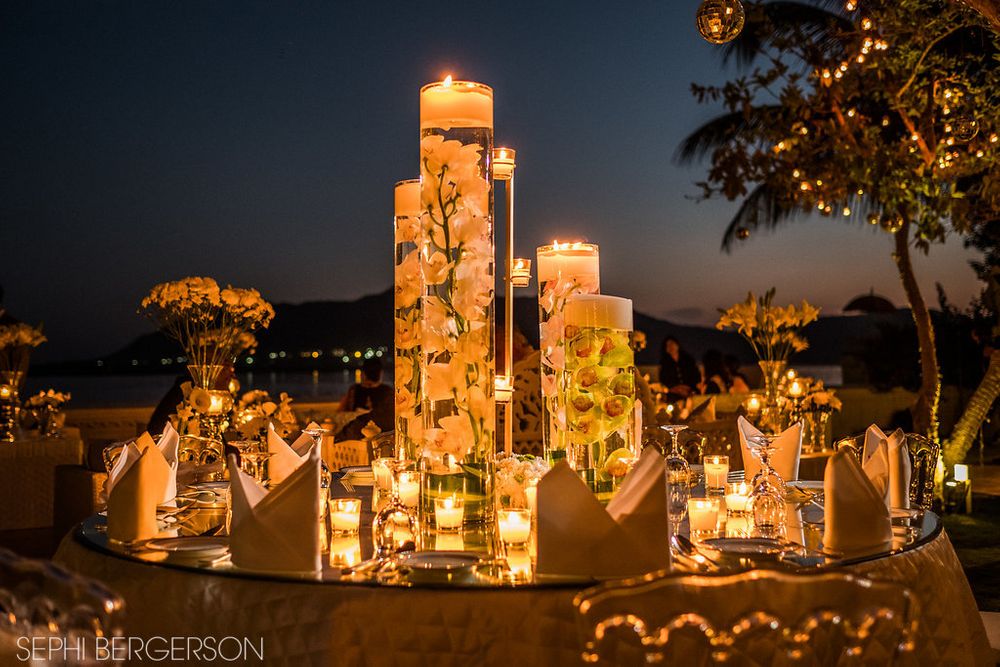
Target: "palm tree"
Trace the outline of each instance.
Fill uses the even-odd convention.
[[[744,33],[720,51],[724,62],[733,60],[745,70],[764,60],[769,65],[720,88],[692,87],[701,100],[724,100],[728,112],[702,125],[679,145],[676,160],[685,165],[710,156],[712,164],[708,182],[700,183],[704,198],[719,194],[742,202],[723,235],[722,248],[727,253],[752,230],[773,230],[819,211],[830,216],[834,200],[850,219],[879,223],[893,234],[893,258],[916,324],[921,362],[921,385],[913,412],[915,428],[936,439],[940,380],[933,324],[911,263],[911,244],[926,251],[932,241],[944,240],[946,219],[960,231],[969,224],[955,213],[970,214],[968,205],[961,212],[952,199],[988,187],[987,176],[996,171],[995,154],[975,164],[952,157],[952,149],[934,116],[939,79],[969,78],[962,60],[971,41],[978,65],[997,79],[995,35],[984,36],[981,27],[940,0],[914,0],[894,9],[891,2],[867,2],[865,13],[896,27],[896,44],[882,43],[870,18],[852,22],[841,1],[815,0],[811,2],[776,1],[749,5]],[[902,9],[922,11],[926,17],[901,15]],[[785,87],[776,92],[772,88],[783,81]],[[859,41],[865,47],[853,56]],[[910,22],[923,27],[911,30]]]

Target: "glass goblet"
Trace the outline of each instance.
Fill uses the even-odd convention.
[[[396,551],[398,544],[396,533],[400,526],[406,526],[415,542],[419,533],[415,508],[408,507],[402,502],[399,491],[400,483],[400,474],[411,464],[407,462],[389,458],[384,464],[389,468],[392,475],[391,494],[388,502],[375,515],[372,526],[372,536],[374,548],[374,557],[379,558],[386,558],[390,556]]]

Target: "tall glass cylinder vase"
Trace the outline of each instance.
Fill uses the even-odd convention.
[[[229,418],[233,405],[233,396],[228,390],[215,388],[226,367],[220,364],[190,364],[187,368],[192,378],[194,386],[188,400],[198,417],[198,437],[185,437],[182,443],[180,455],[181,460],[189,460],[201,465],[206,465],[225,461],[222,435],[229,424]]]
[[[569,462],[594,491],[600,500],[609,500],[616,486],[616,477],[628,471],[625,462],[635,457],[634,429],[632,421],[635,398],[634,353],[631,344],[633,329],[632,303],[629,299],[600,295],[578,295],[567,298],[564,310],[566,345],[566,360],[559,389],[566,412]]]
[[[597,245],[585,243],[556,243],[537,248],[539,320],[542,403],[541,425],[545,456],[553,463],[566,456],[566,405],[560,402],[565,393],[557,390],[565,364],[565,327],[563,311],[567,297],[581,294],[597,294],[600,290],[599,249]]]
[[[394,193],[394,317],[395,435],[396,451],[401,453],[410,461],[418,461],[421,452],[423,426],[420,420],[420,391],[422,371],[420,336],[421,295],[424,287],[422,276],[419,246],[420,236],[420,179],[414,179],[397,182]]]
[[[14,442],[17,436],[18,429],[19,399],[19,389],[24,380],[25,372],[19,370],[15,371],[0,371],[0,442]]]
[[[421,226],[420,247],[423,283],[421,341],[424,370],[421,407],[424,430],[422,507],[425,515],[433,514],[435,497],[452,496],[464,498],[464,523],[474,524],[492,520],[494,504],[493,484],[495,451],[494,256],[492,153],[493,145],[493,90],[483,84],[448,80],[423,87],[420,94],[421,136]]]
[[[785,397],[781,395],[780,386],[785,374],[787,361],[769,361],[763,360],[758,362],[761,369],[764,387],[765,399],[762,407],[759,427],[763,433],[779,434],[785,425]]]

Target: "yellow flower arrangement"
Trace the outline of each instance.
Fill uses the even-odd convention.
[[[772,288],[759,298],[750,291],[745,301],[735,304],[727,309],[720,309],[721,314],[716,326],[717,330],[733,329],[748,341],[761,361],[786,361],[793,351],[800,352],[808,348],[808,343],[800,333],[804,327],[819,318],[820,309],[803,300],[799,306],[792,304],[784,307],[772,305],[776,289]]]
[[[23,322],[0,326],[0,372],[11,372],[26,371],[32,349],[47,341],[40,324],[37,328]]]

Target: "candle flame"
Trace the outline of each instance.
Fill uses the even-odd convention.
[[[449,87],[452,85],[453,79],[451,74],[447,75],[443,81],[443,86],[445,87]]]

